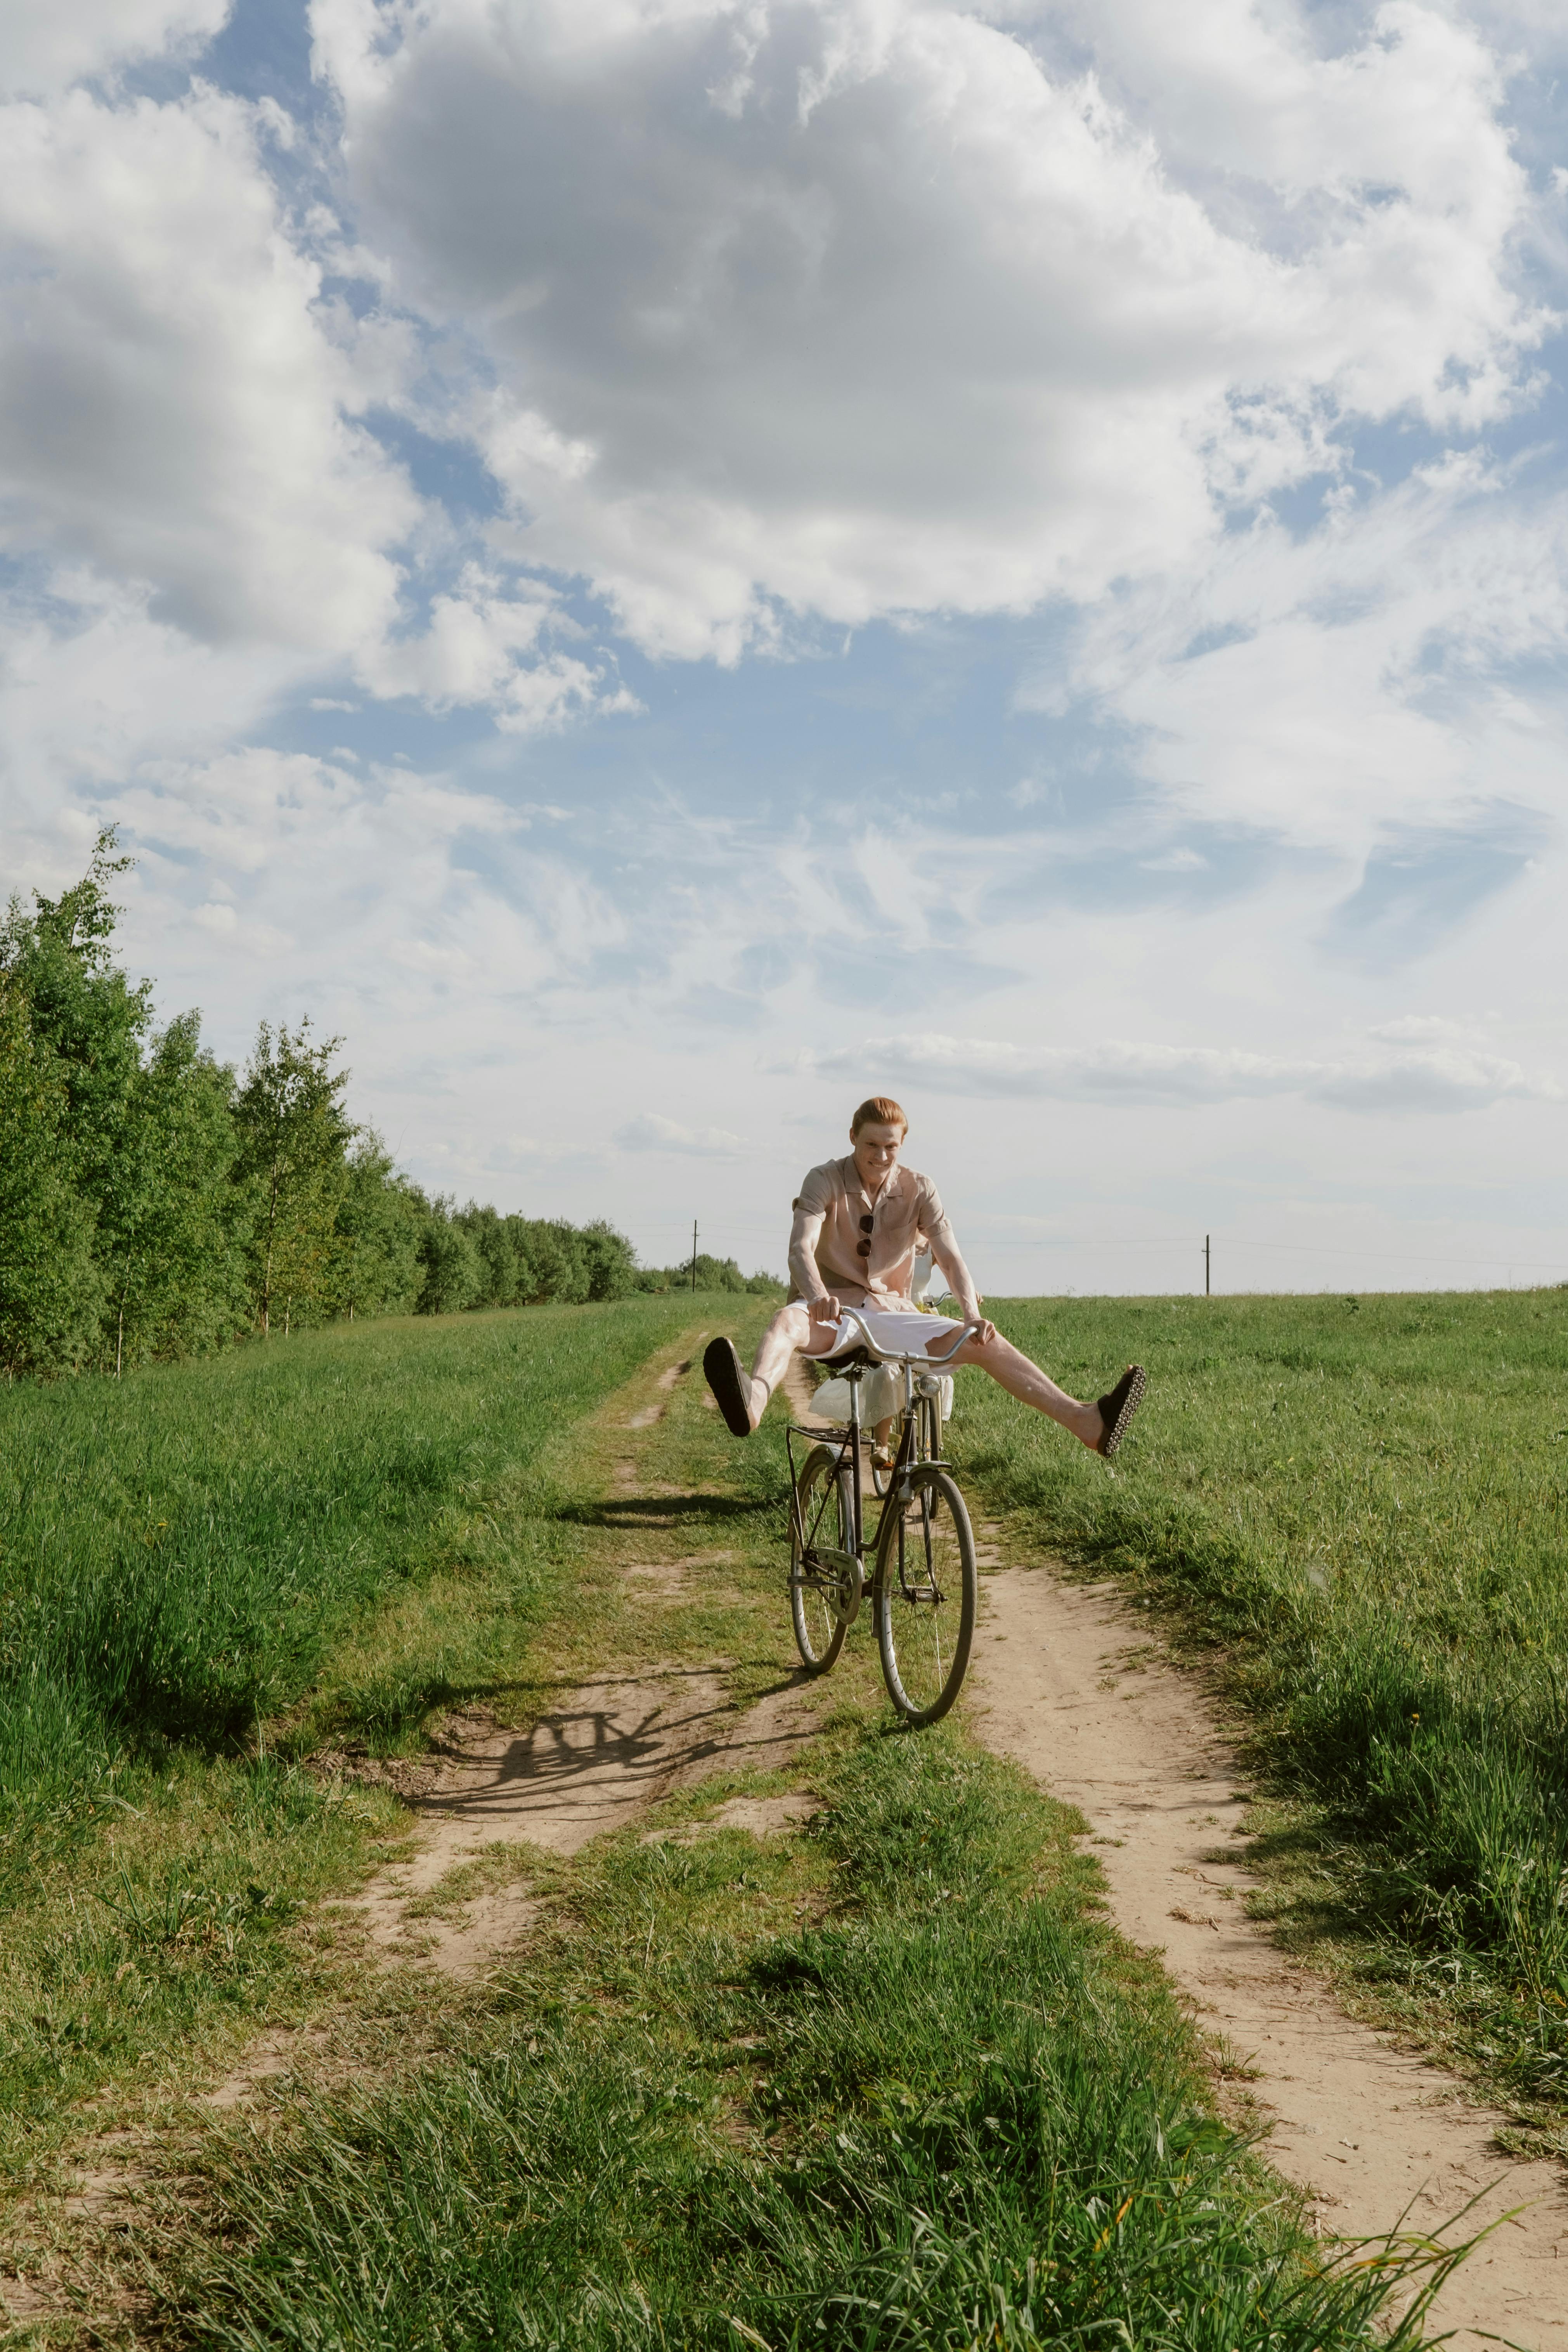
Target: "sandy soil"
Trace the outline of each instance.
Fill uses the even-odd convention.
[[[1134,1943],[1158,1950],[1206,2032],[1228,2042],[1227,2060],[1257,2069],[1249,2092],[1270,2131],[1265,2152],[1280,2171],[1310,2192],[1317,2228],[1327,2236],[1363,2237],[1405,2226],[1436,2231],[1475,2197],[1480,2200],[1458,2234],[1520,2207],[1461,2268],[1440,2298],[1432,2324],[1468,2352],[1489,2334],[1538,2352],[1568,2352],[1568,2186],[1558,2165],[1510,2159],[1493,2144],[1505,2116],[1469,2105],[1455,2079],[1342,2014],[1322,1978],[1291,1961],[1244,1912],[1250,1878],[1239,1842],[1244,1783],[1199,1685],[1162,1656],[1139,1615],[1105,1587],[1069,1586],[1045,1570],[1005,1570],[986,1579],[970,1683],[980,1736],[1086,1815],[1118,1927]]]

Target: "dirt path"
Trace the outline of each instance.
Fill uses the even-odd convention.
[[[1504,2116],[1468,2105],[1453,2078],[1343,2016],[1321,1976],[1295,1964],[1244,1913],[1246,1893],[1256,1883],[1235,1854],[1243,1811],[1237,1767],[1198,1687],[1150,1647],[1147,1626],[1106,1587],[1068,1586],[1046,1570],[1006,1570],[987,1579],[971,1679],[980,1736],[1087,1816],[1118,1926],[1133,1943],[1157,1949],[1205,2028],[1257,2070],[1250,2092],[1272,2128],[1265,2151],[1280,2172],[1310,2191],[1321,2233],[1356,2237],[1390,2231],[1408,2210],[1408,2227],[1436,2229],[1479,2194],[1461,2235],[1516,2207],[1525,2208],[1462,2265],[1437,2305],[1433,2326],[1456,2329],[1466,2352],[1489,2333],[1537,2352],[1568,2352],[1568,2191],[1556,2164],[1511,2160],[1493,2145]]]
[[[795,1419],[803,1426],[825,1430],[832,1425],[815,1407],[816,1384],[799,1356],[792,1356],[780,1384]]]
[[[673,1665],[584,1685],[525,1732],[500,1728],[484,1721],[447,1727],[449,1763],[427,1792],[408,1799],[420,1825],[408,1849],[341,1913],[363,1915],[374,1942],[391,1958],[422,1958],[449,1975],[470,1976],[525,1926],[532,1907],[511,1887],[473,1899],[457,1921],[445,1922],[409,1912],[452,1872],[500,1844],[525,1844],[565,1856],[718,1770],[776,1769],[813,1735],[815,1723],[804,1675],[737,1715],[716,1672]],[[632,1566],[627,1574],[661,1578],[668,1571]]]
[[[773,1769],[813,1733],[814,1717],[793,1682],[737,1715],[717,1673],[671,1665],[638,1675],[586,1685],[524,1733],[482,1726],[451,1745],[454,1759],[429,1793],[412,1801],[421,1826],[410,1853],[380,1875],[353,1906],[366,1916],[372,1937],[394,1957],[422,1958],[450,1975],[471,1975],[525,1926],[532,1907],[510,1887],[475,1899],[450,1923],[408,1916],[408,1907],[454,1869],[500,1843],[524,1843],[566,1856],[602,1833],[620,1828],[666,1797],[721,1769]]]

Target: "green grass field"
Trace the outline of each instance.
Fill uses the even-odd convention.
[[[957,1456],[1018,1529],[1049,1550],[1114,1571],[1218,1655],[1227,1690],[1245,1713],[1260,1787],[1295,1801],[1272,1817],[1283,1907],[1303,1931],[1361,1939],[1363,1972],[1448,2007],[1447,2035],[1516,2094],[1559,2105],[1568,2086],[1568,1290],[1531,1293],[1311,1298],[990,1302],[1001,1328],[1077,1393],[1094,1395],[1129,1359],[1148,1365],[1150,1399],[1113,1477],[968,1374],[953,1436]]]
[[[427,1713],[519,1667],[532,1633],[560,1603],[574,1538],[542,1457],[690,1313],[659,1301],[342,1327],[250,1347],[193,1367],[0,1391],[0,2163],[26,2168],[64,2127],[74,2100],[207,2029],[237,2031],[310,1969],[288,1937],[304,1905],[358,1872],[395,1818],[384,1800],[330,1801],[296,1759],[325,1736],[359,1735],[384,1748],[415,1739]]]
[[[13,1388],[0,1401],[0,1557],[7,1570],[0,1642],[0,1798],[78,1798],[109,1770],[179,1746],[230,1747],[310,1689],[346,1629],[399,1582],[420,1578],[437,1563],[471,1559],[553,1432],[624,1378],[686,1310],[644,1301],[620,1307],[343,1327],[240,1349],[214,1363],[143,1373],[134,1380]],[[411,1686],[378,1699],[388,1720],[421,1712],[437,1695]]]
[[[323,1745],[412,1749],[447,1705],[483,1702],[518,1724],[595,1672],[722,1665],[737,1704],[777,1685],[794,1665],[780,1573],[784,1462],[780,1415],[737,1448],[689,1376],[670,1391],[653,1383],[708,1326],[752,1338],[767,1310],[716,1298],[329,1330],[186,1370],[0,1397],[5,1970],[0,1980],[0,2139],[12,2263],[53,2263],[79,2303],[41,2323],[52,2343],[140,2338],[223,2347],[707,2347],[1165,2345],[1189,2352],[1300,2352],[1421,2340],[1420,2304],[1389,2337],[1374,2319],[1399,2264],[1323,2269],[1282,2186],[1222,2122],[1213,2073],[1158,1973],[1108,1930],[1068,1816],[949,1727],[920,1737],[894,1730],[864,1629],[837,1672],[819,1735],[784,1778],[724,1771],[626,1832],[563,1864],[516,1848],[485,1867],[522,1876],[541,1908],[513,1970],[468,1990],[363,1963],[321,1904],[395,1847],[400,1811],[383,1791],[332,1790],[302,1759]],[[1553,1424],[1567,1301],[1010,1302],[998,1318],[1068,1384],[1092,1394],[1133,1353],[1154,1380],[1137,1440],[1113,1475],[967,1375],[952,1443],[965,1481],[1027,1547],[1114,1569],[1219,1657],[1293,1837],[1349,1921],[1410,1968],[1459,1956],[1513,2035],[1502,2058],[1550,2100],[1562,2049],[1555,1913],[1533,1894],[1561,1826],[1562,1457]],[[71,2169],[107,2129],[127,2135],[147,2179],[138,2231],[95,2237],[64,2202]],[[311,2063],[233,2120],[192,2103],[261,2023],[311,2026]],[[813,1822],[765,1838],[703,1827],[722,1801],[805,1781],[822,1808]],[[626,1558],[681,1565],[679,1602],[621,1573]]]

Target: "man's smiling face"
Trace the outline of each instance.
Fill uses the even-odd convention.
[[[896,1124],[868,1123],[851,1137],[856,1165],[862,1182],[868,1192],[876,1194],[890,1175],[897,1163],[905,1131]]]

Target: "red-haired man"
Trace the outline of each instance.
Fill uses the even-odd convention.
[[[845,1307],[861,1311],[878,1344],[890,1350],[934,1350],[950,1366],[978,1365],[1017,1399],[1054,1419],[1089,1448],[1109,1457],[1117,1450],[1142,1400],[1146,1380],[1142,1367],[1130,1366],[1110,1391],[1089,1404],[1068,1395],[983,1318],[975,1287],[931,1181],[899,1161],[908,1123],[899,1104],[883,1096],[862,1102],[851,1120],[851,1155],[810,1170],[795,1204],[789,1252],[792,1296],[767,1328],[749,1377],[727,1338],[712,1340],[704,1355],[704,1374],[729,1427],[738,1436],[754,1431],[795,1351],[826,1359],[858,1343],[858,1333],[841,1320]],[[958,1303],[963,1321],[978,1327],[952,1357],[944,1355],[960,1326],[920,1311],[909,1293],[914,1259],[922,1246],[931,1250]]]

